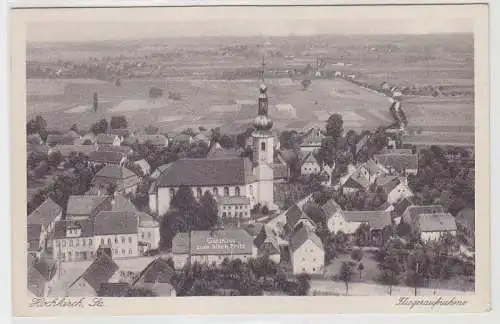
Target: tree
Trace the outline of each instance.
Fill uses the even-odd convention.
[[[220,144],[223,148],[227,149],[235,147],[234,146],[234,142],[232,138],[227,135],[223,135],[220,140]]]
[[[98,94],[99,93],[95,92],[93,94],[92,106],[95,113],[98,109],[99,102],[98,101]]]
[[[302,81],[301,84],[303,88],[303,90],[306,90],[311,84],[312,83],[311,80],[307,79],[306,79]]]
[[[339,279],[344,282],[346,289],[346,296],[348,296],[349,283],[353,281],[352,280],[354,273],[354,269],[353,271],[354,263],[351,261],[344,262],[342,264],[341,268],[338,275]]]
[[[115,193],[117,189],[117,185],[113,183],[111,183],[106,186],[106,191],[109,196],[113,196]]]
[[[417,294],[417,288],[425,285],[425,281],[430,277],[431,264],[429,256],[423,251],[419,250],[415,250],[409,257],[406,266],[405,280],[407,285],[414,288],[414,293],[416,297]]]
[[[121,116],[112,116],[110,121],[110,125],[112,129],[126,129],[128,125],[127,122],[126,117],[123,115],[119,115]]]
[[[108,124],[107,120],[103,118],[98,122],[92,125],[91,128],[91,132],[95,134],[96,135],[103,133],[106,133],[108,129]]]
[[[295,146],[296,142],[296,138],[297,132],[293,130],[291,131],[286,131],[286,130],[281,132],[279,136],[280,142],[280,147],[284,149],[293,149]]]
[[[363,256],[363,252],[362,250],[358,248],[359,249],[354,249],[351,253],[351,257],[354,261],[358,261],[358,262],[362,260]]]
[[[337,154],[336,141],[333,137],[329,136],[328,136],[322,140],[320,148],[318,152],[317,157],[320,163],[325,163],[331,166],[333,165],[336,159]]]
[[[336,143],[338,138],[342,136],[343,132],[343,120],[341,115],[339,114],[332,114],[328,119],[326,123],[326,135],[332,137]]]
[[[302,296],[303,296],[307,295],[310,289],[310,282],[311,278],[308,274],[302,273],[304,274],[300,274],[297,276],[298,286],[298,294]]]
[[[396,257],[391,255],[386,255],[383,260],[378,266],[381,272],[379,280],[382,284],[389,286],[389,295],[392,295],[392,286],[397,285],[399,282],[398,277],[402,270],[400,265]]]
[[[144,130],[146,134],[153,135],[158,133],[159,128],[153,125],[148,125],[150,126],[147,126]]]
[[[365,246],[369,244],[370,238],[370,228],[368,224],[367,223],[363,223],[356,229],[355,234],[356,240],[356,244],[360,246]]]
[[[187,231],[192,230],[195,225],[195,216],[199,206],[195,199],[192,190],[188,187],[182,184],[176,192],[171,202],[171,206],[178,209],[180,213],[184,219],[185,225]]]
[[[364,270],[364,266],[363,263],[360,262],[358,265],[357,269],[358,269],[359,273],[359,277],[361,280],[362,276],[362,271]]]
[[[46,131],[47,123],[43,117],[39,115],[37,115],[34,119],[30,120],[27,124],[27,133],[28,135],[37,133],[44,132]]]
[[[216,201],[212,195],[209,191],[206,191],[200,199],[200,202],[197,214],[196,223],[197,228],[204,230],[208,230],[213,228],[217,225],[218,221],[218,209]]]
[[[61,162],[63,160],[62,155],[59,151],[55,151],[50,153],[48,157],[48,162],[51,167],[56,168]]]

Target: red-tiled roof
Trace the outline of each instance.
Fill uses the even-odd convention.
[[[430,213],[428,214],[419,214],[417,222],[420,232],[431,232],[454,231],[457,229],[455,219],[450,213]]]
[[[80,277],[75,280],[76,283],[82,277],[96,292],[100,292],[101,284],[108,282],[111,277],[115,274],[119,267],[110,257],[105,254],[100,254],[94,261],[85,271]]]
[[[184,159],[174,162],[171,167],[166,170],[161,175],[158,180],[159,187],[177,187],[182,185],[193,186],[232,185],[241,185],[253,182],[254,178],[252,171],[252,164],[250,160],[246,158],[235,158],[231,159]]]
[[[396,153],[398,154],[380,154],[373,156],[377,161],[383,165],[394,169],[397,171],[404,171],[410,169],[414,170],[418,169],[418,156],[415,154],[402,154]]]
[[[68,201],[66,215],[78,215],[87,216],[91,215],[94,210],[102,204],[109,200],[109,197],[105,196],[87,196],[85,195],[81,196],[73,195],[75,196],[70,196]]]
[[[341,210],[341,208],[339,204],[332,198],[328,200],[321,208],[326,218],[326,219],[330,219],[337,211]]]
[[[130,212],[117,212],[101,211],[96,217],[94,223],[94,235],[109,235],[132,234],[137,234],[138,221],[136,213]]]
[[[99,150],[101,151],[95,151],[90,153],[89,156],[89,160],[93,162],[100,163],[109,163],[118,164],[123,160],[124,156],[122,153],[118,152],[109,151],[105,151]]]
[[[300,224],[293,232],[290,237],[289,242],[289,247],[293,253],[294,252],[303,245],[306,241],[310,240],[322,250],[324,249],[320,238],[307,226]]]

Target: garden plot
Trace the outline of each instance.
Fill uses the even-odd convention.
[[[155,100],[133,99],[127,99],[114,106],[111,110],[113,112],[127,112],[145,110],[152,109],[156,109],[168,106],[169,102],[165,100]]]

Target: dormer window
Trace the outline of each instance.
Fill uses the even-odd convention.
[[[266,149],[266,147],[265,142],[262,142],[261,145],[261,151],[265,151]]]

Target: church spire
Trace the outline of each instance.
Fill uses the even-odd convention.
[[[264,83],[265,67],[266,66],[265,62],[265,58],[263,56],[261,66],[262,64],[261,79],[262,82],[259,88],[258,109],[258,114],[254,121],[254,127],[258,130],[270,130],[273,124],[272,120],[268,117],[268,104],[267,87]]]

